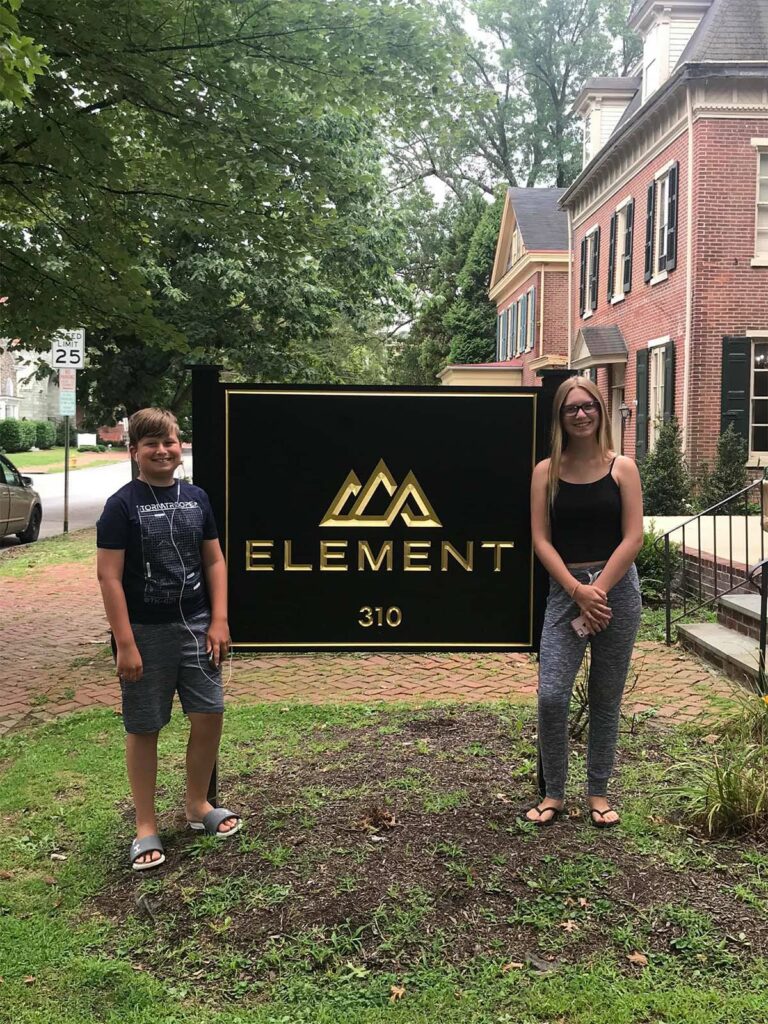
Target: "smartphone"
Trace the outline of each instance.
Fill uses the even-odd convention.
[[[571,626],[580,638],[587,638],[590,634],[589,628],[582,614],[570,622]]]

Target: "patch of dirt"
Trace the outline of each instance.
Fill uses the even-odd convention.
[[[622,829],[593,830],[578,800],[570,799],[571,812],[552,827],[535,830],[518,824],[516,816],[534,801],[535,741],[532,725],[512,728],[504,713],[466,707],[447,714],[445,710],[384,711],[363,728],[318,727],[307,736],[297,756],[274,757],[268,772],[223,782],[227,803],[241,810],[246,821],[240,837],[201,852],[191,836],[179,831],[166,839],[167,865],[152,874],[151,917],[163,942],[174,945],[193,938],[201,957],[224,941],[253,965],[277,945],[288,949],[311,931],[330,956],[339,935],[354,936],[343,955],[371,969],[401,969],[430,952],[457,966],[481,954],[535,964],[581,962],[599,952],[613,950],[630,972],[638,969],[625,959],[631,952],[679,954],[701,970],[726,966],[730,958],[768,954],[768,917],[735,897],[730,889],[744,878],[740,855],[747,846],[766,854],[767,838],[714,845],[680,832],[680,851],[697,849],[715,854],[711,869],[675,871],[656,858],[635,853]],[[119,923],[136,913],[137,888],[146,877],[123,871],[97,899],[95,910]],[[663,738],[649,731],[642,760],[663,758]],[[145,946],[141,963],[163,974],[168,963]],[[707,915],[715,924],[702,929],[695,915]],[[668,904],[680,909],[679,915],[660,910]],[[621,809],[620,783],[612,794]],[[571,752],[585,755],[583,745],[574,744]]]

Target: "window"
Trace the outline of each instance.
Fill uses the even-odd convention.
[[[768,265],[768,139],[765,149],[759,150],[757,155],[758,166],[755,248],[755,260],[758,265]]]
[[[608,281],[607,294],[609,302],[621,301],[626,293],[631,290],[634,207],[634,201],[630,199],[618,208],[611,219],[610,227],[609,248]]]
[[[677,208],[678,204],[678,163],[674,162],[658,172],[653,182],[648,187],[647,198],[644,281],[654,283],[664,279],[667,273],[676,267]]]
[[[754,454],[768,454],[768,341],[753,341],[752,364],[752,379],[750,393],[750,452]]]
[[[528,331],[528,351],[535,349],[536,327],[536,309],[535,294],[536,290],[533,286],[528,293],[528,316],[529,320]]]
[[[519,313],[518,348],[519,353],[525,352],[527,348],[528,332],[528,295],[524,294],[520,299],[518,303]]]
[[[636,354],[636,423],[635,456],[639,462],[655,444],[661,425],[674,416],[674,369],[675,347],[669,336],[649,341],[647,348],[638,350]]]
[[[649,451],[654,448],[664,416],[665,396],[665,347],[659,346],[650,350],[649,357]]]
[[[591,316],[591,311],[597,308],[598,290],[600,231],[600,227],[595,227],[586,235],[581,244],[580,282],[579,289],[580,315],[585,318]]]

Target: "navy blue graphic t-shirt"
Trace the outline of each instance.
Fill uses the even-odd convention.
[[[186,618],[210,608],[201,559],[202,542],[219,536],[208,497],[202,489],[183,482],[167,487],[154,487],[154,492],[144,481],[132,480],[109,498],[97,524],[97,547],[125,551],[123,583],[130,621],[140,623],[158,623],[180,621],[180,606]]]

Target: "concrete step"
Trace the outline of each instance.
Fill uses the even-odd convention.
[[[744,635],[718,623],[709,623],[682,624],[677,627],[678,638],[682,645],[714,665],[735,681],[748,685],[754,683],[758,679],[759,656],[759,645],[756,639]]]
[[[760,615],[761,599],[759,594],[748,594],[743,593],[726,595],[717,601],[717,616],[719,624],[755,640],[759,639],[760,631]]]

